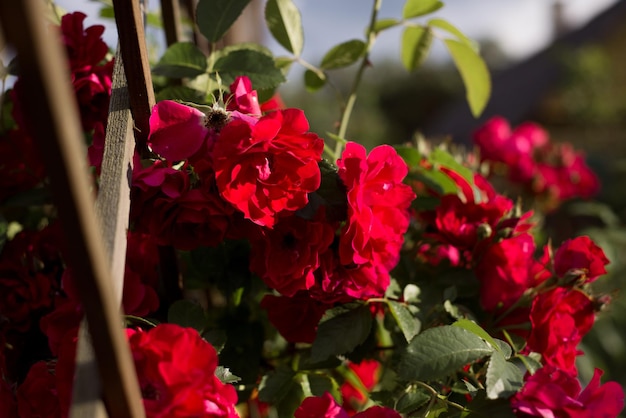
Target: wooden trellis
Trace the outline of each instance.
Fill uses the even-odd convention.
[[[155,102],[144,36],[143,17],[139,0],[113,0],[120,42],[116,57],[99,192],[94,202],[80,122],[63,50],[48,28],[40,0],[0,0],[0,21],[6,40],[16,48],[20,65],[20,74],[25,90],[24,107],[28,125],[39,148],[46,157],[45,161],[60,219],[69,247],[68,261],[79,278],[76,282],[86,317],[79,331],[71,417],[145,417],[141,395],[130,352],[123,329],[121,306],[130,198],[130,181],[132,170],[132,158],[136,140],[139,147],[144,147],[149,130],[150,111]],[[168,45],[178,41],[180,31],[177,1],[163,0],[162,5]]]

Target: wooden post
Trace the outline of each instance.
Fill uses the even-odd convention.
[[[166,40],[166,44],[169,46],[180,41],[181,37],[180,18],[180,9],[178,0],[161,0],[161,12]]]
[[[8,42],[15,46],[20,62],[20,69],[25,95],[21,98],[28,126],[45,158],[46,167],[50,178],[55,203],[59,211],[59,217],[70,249],[67,259],[79,278],[76,284],[90,329],[102,383],[103,398],[110,417],[131,418],[145,416],[133,362],[123,330],[119,306],[115,301],[110,278],[110,272],[95,212],[89,172],[86,166],[86,154],[76,104],[67,71],[66,59],[57,37],[52,35],[43,19],[43,12],[39,0],[0,0],[0,20]]]

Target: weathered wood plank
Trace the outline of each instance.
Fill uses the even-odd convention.
[[[100,179],[100,186],[96,202],[96,212],[101,224],[102,234],[110,266],[114,297],[117,305],[121,306],[125,265],[127,233],[130,205],[130,191],[132,168],[132,160],[134,149],[133,123],[127,86],[121,54],[118,47],[115,62],[103,160]],[[82,321],[80,330],[76,358],[77,366],[73,391],[73,400],[70,414],[70,418],[95,418],[106,417],[103,404],[100,400],[102,390],[98,374],[96,359],[86,322]]]
[[[59,41],[48,29],[39,0],[0,0],[0,19],[7,41],[15,46],[20,62],[21,75],[25,93],[22,101],[28,125],[38,146],[43,154],[60,220],[71,249],[67,255],[70,264],[79,278],[76,283],[90,329],[95,330],[92,337],[102,383],[103,395],[108,414],[113,417],[145,417],[133,362],[121,324],[122,319],[118,303],[116,303],[110,279],[110,272],[90,189],[90,177],[86,164],[85,152],[77,109],[67,71],[66,60]]]

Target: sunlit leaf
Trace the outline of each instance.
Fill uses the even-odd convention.
[[[421,327],[421,323],[412,313],[407,306],[399,302],[389,301],[388,305],[392,314],[406,339],[409,343],[420,331]]]
[[[428,55],[433,37],[432,31],[429,27],[415,26],[410,26],[405,29],[403,33],[402,40],[401,56],[404,67],[411,72],[418,68]]]
[[[521,388],[523,384],[523,374],[519,368],[514,364],[506,360],[502,354],[498,352],[494,352],[489,361],[486,378],[486,387],[487,397],[490,399],[507,398],[518,392]]]
[[[297,56],[301,55],[304,39],[300,12],[292,0],[268,0],[265,10],[265,20],[270,31],[278,43]]]
[[[418,166],[422,159],[420,152],[414,147],[406,146],[400,146],[396,145],[394,148],[398,154],[405,162],[409,167],[414,167]]]
[[[325,54],[320,65],[320,68],[326,70],[340,68],[348,66],[354,63],[366,53],[367,45],[362,40],[350,40],[335,46]]]
[[[441,166],[449,169],[455,173],[461,176],[470,186],[474,184],[474,180],[473,179],[474,175],[471,169],[465,166],[460,163],[448,152],[441,148],[435,148],[429,155],[429,161],[435,165]]]
[[[459,319],[451,325],[456,326],[464,329],[471,332],[479,337],[483,339],[487,342],[496,350],[503,354],[499,344],[481,327],[475,322],[467,319]]]
[[[492,354],[493,348],[481,338],[462,328],[451,326],[441,326],[427,329],[412,339],[405,351],[401,356],[398,373],[401,378],[409,380],[427,381],[446,377],[466,364]]]
[[[374,32],[380,32],[384,30],[398,25],[402,23],[398,20],[393,18],[386,18],[384,19],[380,19],[376,21],[373,28]]]
[[[207,59],[203,52],[198,49],[193,43],[176,43],[168,47],[164,54],[152,70],[154,74],[160,75],[173,78],[183,78],[185,77],[192,78],[204,73],[207,69]]]
[[[485,63],[475,50],[463,42],[447,39],[444,42],[450,53],[456,66],[460,73],[464,83],[466,91],[466,97],[472,113],[474,117],[480,116],[488,102],[491,92],[491,81],[489,72]]]
[[[237,76],[244,75],[249,77],[255,89],[269,89],[277,87],[279,84],[285,81],[284,75],[276,66],[274,59],[270,56],[256,50],[248,49],[242,49],[240,50],[234,50],[218,58],[213,67],[213,71],[220,75],[223,85],[228,85],[232,83]]]
[[[441,29],[456,37],[460,41],[466,44],[477,52],[479,51],[479,44],[468,37],[456,27],[444,19],[439,18],[435,18],[428,21],[428,26],[429,26]]]
[[[441,1],[437,0],[407,0],[404,5],[402,15],[404,19],[408,19],[425,15],[433,12],[439,9],[444,5]]]
[[[216,42],[222,38],[226,32],[238,18],[251,0],[199,0],[196,12],[196,22],[201,33],[207,38],[209,42]]]

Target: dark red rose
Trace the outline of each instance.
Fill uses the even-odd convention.
[[[386,407],[378,406],[373,406],[363,411],[352,416],[355,418],[401,418],[402,416],[396,411],[392,409]]]
[[[371,359],[366,359],[358,363],[348,363],[348,367],[356,374],[364,387],[369,391],[373,389],[379,381],[381,369],[381,365],[378,361]],[[362,393],[360,389],[349,382],[345,381],[340,388],[343,400],[343,407],[349,412],[355,412],[363,406],[367,400],[367,394]]]
[[[610,382],[600,385],[600,378],[603,372],[596,368],[591,381],[582,393],[580,384],[575,376],[550,366],[545,366],[526,378],[526,382],[522,388],[511,400],[511,405],[516,415],[520,417],[588,418],[613,418],[619,415],[624,405],[624,396],[621,386],[615,382]]]
[[[32,326],[32,321],[37,319],[37,314],[52,306],[53,286],[50,277],[41,273],[29,274],[24,267],[7,262],[0,263],[0,316],[8,319],[10,328],[23,332],[28,330]]]
[[[528,340],[528,349],[541,354],[543,363],[557,368],[574,376],[577,374],[575,362],[577,355],[582,353],[576,349],[582,338],[592,327],[595,317],[593,300],[583,292],[560,287],[541,294],[536,297],[532,306],[530,316],[532,327],[530,336]]]
[[[311,288],[315,282],[314,271],[320,266],[320,255],[329,249],[335,235],[335,228],[324,222],[309,221],[297,216],[293,216],[280,219],[272,230],[261,228],[251,242],[252,247],[250,263],[250,270],[262,278],[269,287],[275,289],[283,295],[292,296],[299,291]]]
[[[294,343],[299,342],[312,343],[315,338],[318,324],[325,312],[331,305],[320,302],[313,299],[305,292],[300,292],[293,297],[266,295],[261,302],[260,307],[267,311],[270,322],[287,341]]]
[[[313,133],[307,133],[309,126],[303,112],[297,109],[289,109],[273,112],[261,118],[253,125],[242,119],[233,120],[222,129],[214,147],[213,156],[218,190],[223,198],[244,214],[246,218],[261,226],[273,227],[279,216],[290,214],[308,204],[308,194],[319,188],[321,177],[318,165],[323,149],[323,140]]]
[[[16,129],[0,134],[0,201],[1,201],[20,192],[33,188],[42,182],[45,177],[45,169],[39,152],[32,139],[24,130],[19,129]]]
[[[97,25],[91,26],[85,29],[83,24],[86,17],[85,13],[76,12],[63,15],[61,22],[61,37],[67,51],[72,73],[89,71],[103,60],[108,52],[108,48],[102,37],[105,28],[101,25]]]
[[[554,256],[554,266],[555,272],[558,277],[564,277],[572,270],[579,270],[573,273],[584,278],[586,282],[591,282],[607,272],[605,266],[610,262],[601,248],[594,243],[588,236],[581,236],[566,241],[559,247]]]
[[[50,367],[45,361],[39,361],[32,366],[25,380],[17,389],[17,401],[19,416],[23,418],[61,418],[61,414],[56,386],[56,380],[55,375],[51,372]]]

